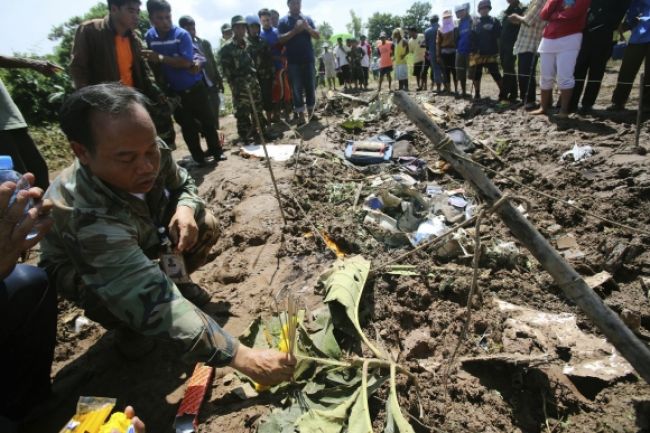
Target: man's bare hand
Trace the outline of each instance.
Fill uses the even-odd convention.
[[[508,19],[511,23],[516,24],[522,24],[524,21],[524,17],[520,16],[522,15],[514,14],[512,14],[508,16]]]
[[[158,53],[152,50],[144,49],[142,49],[141,52],[143,59],[150,62],[155,63],[160,63],[160,59]]]
[[[145,424],[136,416],[135,415],[135,411],[133,407],[131,406],[127,406],[124,411],[125,416],[129,419],[130,419],[132,424],[134,427],[136,433],[145,433]]]
[[[171,220],[168,227],[171,239],[176,246],[177,251],[181,253],[191,250],[198,240],[198,226],[194,216],[194,209],[187,206],[179,206]]]
[[[44,192],[39,188],[32,188],[18,192],[15,202],[9,208],[9,202],[17,186],[12,182],[6,182],[0,185],[0,252],[0,279],[4,278],[10,274],[22,253],[36,245],[50,229],[53,222],[48,216],[52,208],[52,203],[48,201],[41,201]],[[31,198],[36,205],[25,214],[24,211]],[[37,235],[29,240],[25,238],[36,227]],[[28,173],[24,175],[32,185],[34,181],[34,176]]]
[[[232,367],[251,378],[252,380],[261,385],[270,386],[290,380],[292,378],[296,363],[295,358],[286,353],[271,349],[260,349],[250,348],[241,344],[231,364]]]

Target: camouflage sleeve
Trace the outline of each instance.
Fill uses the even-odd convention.
[[[198,195],[198,189],[195,182],[186,169],[179,166],[173,158],[171,154],[171,150],[163,143],[160,144],[161,156],[161,166],[160,170],[161,174],[165,180],[165,185],[171,194],[170,200],[178,198],[178,206],[186,206],[194,209],[196,216],[205,209],[205,203]]]
[[[137,234],[132,226],[106,215],[99,218],[90,214],[85,222],[80,218],[77,235],[66,240],[69,252],[74,251],[74,262],[85,290],[92,290],[116,318],[141,334],[173,341],[182,346],[186,353],[185,357],[191,360],[205,361],[214,366],[222,366],[230,363],[238,347],[236,341],[203,312],[183,297],[176,286],[161,270],[158,264],[148,258],[137,243]]]
[[[207,60],[210,64],[212,70],[214,74],[213,80],[215,84],[219,89],[223,89],[223,81],[216,61],[215,54],[209,41],[203,40],[204,48],[204,54]]]

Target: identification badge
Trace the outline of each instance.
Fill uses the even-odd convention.
[[[177,254],[163,253],[160,257],[160,262],[163,270],[168,277],[177,284],[192,282],[186,269],[185,262],[183,256]]]

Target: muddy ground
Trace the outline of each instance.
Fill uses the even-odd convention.
[[[422,417],[412,385],[400,384],[402,407],[410,413],[415,431],[476,432],[637,432],[633,399],[650,399],[650,386],[633,373],[610,380],[569,378],[561,372],[567,355],[561,349],[541,361],[532,359],[543,351],[529,335],[518,363],[504,348],[508,315],[499,308],[496,299],[546,312],[575,314],[579,330],[599,336],[597,329],[520,244],[517,261],[483,258],[477,283],[481,296],[470,327],[448,376],[444,373],[461,333],[472,275],[472,257],[444,258],[426,249],[398,262],[414,265],[419,276],[396,276],[379,272],[367,282],[362,310],[366,334],[417,375],[421,388]],[[193,278],[214,294],[206,310],[231,333],[240,334],[256,316],[274,312],[272,294],[285,287],[300,293],[309,309],[317,307],[323,298],[314,288],[317,277],[334,262],[333,254],[311,233],[312,224],[330,236],[346,254],[361,254],[380,267],[413,247],[390,248],[373,237],[363,226],[362,202],[373,190],[370,185],[378,174],[396,173],[396,166],[382,166],[369,173],[349,168],[338,157],[346,139],[363,138],[389,129],[412,130],[414,151],[432,167],[441,167],[427,139],[397,110],[353,135],[339,127],[356,104],[341,100],[320,105],[320,119],[303,129],[304,147],[298,160],[273,164],[289,223],[284,228],[265,161],[242,158],[234,146],[227,161],[214,168],[190,168],[209,206],[221,223],[223,233],[208,262]],[[576,237],[569,260],[584,277],[607,271],[614,277],[594,289],[616,313],[624,315],[642,341],[650,342],[650,294],[641,279],[650,277],[650,237],[587,216],[555,200],[537,195],[501,176],[505,175],[527,186],[571,202],[614,221],[650,231],[650,158],[633,147],[635,112],[614,115],[601,111],[560,122],[532,116],[517,108],[497,108],[495,101],[474,102],[420,92],[416,94],[447,113],[446,128],[461,127],[482,143],[471,157],[501,175],[489,175],[502,190],[529,198],[528,218],[553,245],[566,234]],[[169,432],[191,368],[181,363],[177,351],[163,344],[141,361],[126,361],[113,350],[113,335],[94,324],[75,334],[74,321],[82,312],[62,300],[53,375],[56,403],[26,432],[58,432],[71,414],[79,395],[116,396],[120,405],[133,404],[152,432]],[[254,432],[259,418],[280,402],[268,394],[244,401],[229,393],[234,384],[229,369],[218,369],[201,413],[201,432]],[[485,219],[481,231],[484,245],[515,240],[495,215]],[[446,189],[466,188],[468,196],[475,195],[458,174],[445,170],[426,176]],[[560,161],[560,155],[577,144],[593,146],[597,153],[579,165]],[[612,64],[598,104],[608,106],[617,67]],[[375,419],[382,420],[383,391],[370,403]],[[234,118],[227,117],[222,126],[231,140],[234,133]],[[650,130],[646,123],[641,132],[641,144],[650,149]],[[286,129],[282,143],[299,143]],[[483,95],[497,94],[493,86],[484,86]],[[188,155],[183,146],[176,153],[180,160]],[[305,219],[296,202],[308,213]]]

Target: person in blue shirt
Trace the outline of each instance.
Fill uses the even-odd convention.
[[[438,59],[436,45],[438,31],[440,26],[439,23],[439,16],[434,14],[430,20],[430,27],[427,28],[424,33],[426,47],[429,53],[429,57],[431,66],[431,79],[435,84],[437,93],[441,93],[442,77],[442,70],[440,66],[440,59]]]
[[[216,120],[208,96],[208,89],[204,80],[203,68],[201,64],[195,64],[193,42],[190,33],[172,24],[171,7],[166,0],[148,0],[147,9],[152,26],[146,33],[145,38],[149,50],[142,51],[149,62],[158,67],[169,93],[178,97],[181,101],[174,113],[174,117],[181,127],[183,137],[195,162],[204,166],[206,153],[201,149],[200,134],[204,135],[208,148],[208,154],[213,156],[215,162],[225,159],[218,136]]]
[[[469,57],[471,50],[471,44],[472,22],[469,13],[470,3],[464,3],[455,7],[455,12],[458,19],[458,25],[455,30],[456,54],[455,65],[458,79],[460,83],[462,91],[462,97],[467,99],[468,95],[466,90],[467,74],[469,67]]]
[[[280,20],[278,28],[280,34],[279,42],[285,46],[290,81],[292,89],[294,110],[297,114],[299,124],[305,124],[305,103],[310,118],[314,119],[315,97],[315,60],[314,51],[311,39],[319,39],[320,35],[311,18],[301,13],[301,0],[288,0],[289,14]]]
[[[619,111],[624,110],[630,94],[634,80],[642,64],[645,59],[645,75],[646,79],[643,92],[644,110],[650,109],[650,87],[647,83],[650,78],[650,0],[633,0],[627,13],[626,19],[622,30],[631,30],[631,34],[624,55],[619,73],[616,87],[612,96],[612,104],[608,109],[614,111]]]

